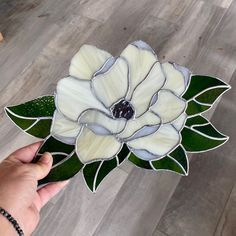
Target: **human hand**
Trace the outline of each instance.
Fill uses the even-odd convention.
[[[38,142],[22,148],[13,153],[0,164],[0,206],[10,213],[17,221],[26,236],[29,236],[33,232],[37,225],[40,217],[39,213],[42,207],[66,185],[69,181],[66,181],[49,184],[37,190],[37,181],[45,177],[50,171],[52,164],[52,156],[48,153],[44,153],[37,163],[31,163],[34,156],[41,143],[42,142]],[[16,232],[9,222],[0,215],[0,235],[15,236]]]

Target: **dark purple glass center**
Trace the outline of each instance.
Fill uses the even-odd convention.
[[[131,103],[127,101],[123,99],[122,99],[111,108],[112,113],[115,118],[124,118],[128,120],[132,118],[134,114],[134,110],[131,104],[129,104]]]

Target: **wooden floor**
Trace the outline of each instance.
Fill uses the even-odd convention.
[[[87,190],[80,174],[73,179],[67,188],[46,205],[41,214],[41,221],[34,235],[35,236],[150,236],[236,236],[236,127],[235,123],[236,111],[236,0],[95,0],[0,0],[0,30],[6,39],[0,45],[0,154],[1,158],[21,146],[36,140],[20,132],[5,116],[3,110],[3,106],[29,100],[40,95],[53,93],[58,80],[68,74],[68,67],[71,58],[83,43],[93,44],[117,56],[129,41],[141,39],[153,46],[162,61],[174,61],[189,68],[194,72],[218,76],[231,84],[232,88],[221,100],[213,112],[207,114],[216,126],[231,137],[228,143],[215,151],[192,156],[190,164],[190,177],[182,177],[169,173],[156,173],[138,169],[127,162],[110,174],[95,195]]]

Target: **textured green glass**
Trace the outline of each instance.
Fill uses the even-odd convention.
[[[103,161],[103,163],[101,165],[97,175],[95,186],[95,190],[94,188],[95,191],[99,185],[104,178],[114,169],[117,167],[117,162],[116,158],[112,158],[114,159]]]
[[[199,102],[210,104],[213,104],[219,96],[223,94],[225,91],[229,89],[229,87],[225,87],[223,88],[215,88],[207,91],[196,97],[195,99]]]
[[[205,118],[200,115],[196,116],[193,117],[189,118],[188,118],[185,124],[187,126],[191,127],[192,125],[207,124],[209,121]]]
[[[186,113],[189,116],[201,113],[209,109],[210,108],[212,107],[210,106],[208,106],[199,104],[192,100],[193,101],[189,101],[187,106]]]
[[[69,154],[74,150],[74,145],[65,144],[51,136],[48,138],[47,138],[38,151],[38,153],[44,154],[42,153],[46,152],[63,152]]]
[[[83,165],[80,161],[76,154],[73,154],[72,156],[59,165],[58,165],[51,169],[50,173],[43,179],[41,180],[39,180],[38,184],[40,185],[48,183],[53,182],[61,181],[69,179],[79,172]]]
[[[182,131],[181,133],[182,135],[182,144],[184,147],[186,151],[195,152],[201,151],[205,151],[210,149],[215,148],[220,145],[221,145],[226,142],[227,139],[217,140],[213,138],[207,137],[190,129],[185,127]]]
[[[33,127],[26,131],[28,133],[35,137],[42,138],[46,138],[50,133],[50,129],[52,121],[51,119],[42,119],[44,120],[39,120]]]
[[[130,151],[127,146],[128,145],[124,144],[123,145],[121,150],[117,155],[119,162],[120,165],[127,157],[130,152]]]
[[[194,127],[194,129],[195,129],[201,132],[202,133],[203,133],[212,137],[226,139],[224,138],[228,138],[226,136],[222,134],[217,130],[216,129],[213,125],[209,124],[206,124],[208,125]]]
[[[132,153],[131,153],[128,159],[130,161],[135,165],[142,168],[147,169],[152,169],[151,165],[150,165],[149,161],[146,161],[141,159],[137,157]]]
[[[54,112],[56,108],[55,107],[54,100],[54,96],[43,96],[19,105],[13,106],[8,107],[8,109],[12,111],[14,113],[20,116],[27,117],[31,117],[35,118],[42,117],[52,117]]]
[[[228,85],[222,81],[216,78],[208,76],[200,75],[193,75],[191,78],[189,87],[183,96],[184,99],[188,100],[192,98],[204,90],[208,88],[214,87],[217,86],[224,86],[228,87]]]
[[[24,130],[30,127],[37,119],[26,119],[20,118],[16,116],[15,116],[12,114],[6,109],[5,110],[9,118],[19,127]]]
[[[179,164],[178,164],[173,160],[169,157],[167,156],[159,160],[153,161],[152,162],[153,167],[157,170],[167,170],[175,172],[180,174],[185,175],[185,173],[182,168],[181,168]]]
[[[180,165],[184,168],[185,172],[188,173],[188,162],[186,154],[184,150],[181,146],[178,146],[175,150],[170,153],[169,156],[176,160],[179,164]]]

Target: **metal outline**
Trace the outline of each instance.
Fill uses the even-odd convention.
[[[35,122],[31,125],[27,128],[25,129],[23,129],[14,122],[12,120],[7,113],[6,110],[10,111],[8,112],[10,113],[18,118],[25,119],[23,116],[19,116],[16,114],[12,112],[6,107],[4,107],[4,110],[5,114],[14,125],[18,128],[24,133],[35,138],[35,136],[27,132],[29,129],[30,128],[34,127],[32,125],[36,125],[39,121],[44,120],[52,120],[52,117],[48,117],[32,118],[28,118],[28,120],[35,120]],[[42,139],[44,140],[45,138],[41,138],[37,137],[37,138],[42,140]]]
[[[168,122],[162,122],[162,124],[169,124],[173,122],[179,118],[179,116],[183,114],[184,113],[186,113],[188,101],[183,98],[176,95],[172,90],[166,89],[160,89],[163,90],[168,91],[173,94],[173,95],[177,97],[181,100],[185,102],[185,106],[183,110],[175,119]],[[149,110],[160,117],[162,121],[162,119],[161,116],[156,112],[152,110],[151,111],[152,106],[153,106],[157,103],[155,103],[151,106],[150,105]],[[158,99],[157,100],[158,102]],[[188,118],[188,115],[187,116]]]
[[[112,58],[115,58],[115,62],[103,73],[99,73],[97,76],[93,76],[90,81],[90,85],[91,91],[92,93],[99,102],[102,103],[105,108],[108,109],[113,105],[116,101],[107,106],[104,103],[101,99],[96,92],[96,90],[94,86],[94,80],[98,80],[100,76],[108,74],[111,70],[117,63],[118,59],[121,59],[126,63],[127,67],[127,86],[125,94],[121,99],[125,97],[127,97],[126,96],[128,92],[130,87],[129,74],[129,65],[127,61],[123,57],[119,56],[115,57]],[[106,61],[101,69],[101,71],[103,67],[104,69],[107,63],[108,64],[110,58],[109,57],[107,61]]]
[[[200,151],[187,151],[186,149],[186,152],[191,153],[202,153],[216,149],[221,146],[225,144],[229,139],[229,136],[225,135],[226,136],[225,140],[224,138],[218,139],[220,138],[215,138],[204,134],[199,131],[195,130],[194,130],[191,128],[186,126],[183,128],[186,128],[192,130],[192,131],[197,133],[201,135],[206,137],[207,138],[215,140],[224,140],[224,142],[223,142],[217,146],[212,148]]]
[[[152,66],[151,65],[150,69],[144,78],[134,87],[130,98],[130,102],[132,103],[133,96],[135,91],[136,91],[139,86],[142,86],[142,82],[143,83],[148,79],[149,75],[155,66],[155,65],[159,63],[161,70],[162,71],[163,71],[162,66],[162,65],[159,61],[155,61],[157,62],[154,62]],[[166,77],[164,73],[163,72],[164,78],[164,80],[162,86],[152,95],[147,107],[147,109],[145,109],[145,111],[136,117],[135,115],[135,119],[136,118],[138,118],[148,111],[151,105],[151,104],[153,105],[156,104],[151,102],[153,102],[153,98],[156,94],[158,96],[159,91],[162,90],[162,89],[166,82]]]
[[[97,99],[94,94],[92,90],[91,89],[91,80],[87,80],[77,79],[76,77],[68,76],[70,77],[65,77],[60,80],[64,79],[71,78],[75,80],[75,81],[77,80],[84,83],[88,83],[90,88],[91,93],[94,97],[96,101],[102,105],[103,108],[104,106],[104,110],[108,110],[107,109],[100,100]],[[59,107],[58,103],[58,99],[57,86],[56,89],[56,90],[54,93],[55,100],[54,98],[55,104],[56,110],[57,110],[61,113],[68,119],[74,122],[75,120],[72,119],[63,113]],[[94,107],[89,107],[84,110],[78,115],[77,120],[79,119],[83,112],[87,111],[89,109],[96,109],[100,111],[98,108]]]
[[[136,40],[132,42],[127,45],[124,50],[130,45],[134,46],[140,50],[145,50],[150,52],[155,56],[157,60],[159,60],[157,55],[151,46],[145,42],[141,40]],[[140,43],[141,43],[145,45],[145,47],[139,47],[141,46],[137,44]]]
[[[97,160],[90,163],[84,164],[85,165],[81,168],[80,172],[82,169],[82,177],[88,190],[93,193],[96,193],[98,188],[96,188],[97,177],[101,168],[103,164],[107,159],[103,159],[99,165],[96,171],[93,181],[93,186],[92,190],[90,189],[84,176],[84,172],[83,171],[86,165],[89,164],[93,163],[98,162]],[[106,177],[116,168],[119,166],[120,166],[119,161],[117,159],[117,155],[114,155],[116,156],[112,156],[114,157],[108,160],[116,159],[116,167],[110,171],[109,172],[102,180],[98,186],[102,183],[105,178]]]
[[[85,126],[89,127],[89,125],[96,125],[101,127],[105,129],[111,134],[108,135],[114,135],[114,136],[122,132],[123,132],[123,129],[124,131],[127,125],[127,120],[124,118],[120,118],[125,121],[125,123],[124,127],[120,132],[116,133],[114,133],[112,132],[102,125],[94,122],[89,123],[83,122],[85,123],[81,123],[80,120],[85,113],[89,111],[93,111],[96,112],[101,113],[107,117],[113,120],[119,121],[119,119],[116,119],[102,111],[98,109],[88,108],[90,109],[87,109],[83,112],[82,112],[80,117],[78,118],[77,122],[83,126],[83,125],[87,125]],[[103,134],[98,134],[95,132],[93,133],[96,133],[97,135],[101,135]]]
[[[118,142],[120,143],[120,146],[117,152],[110,158],[99,158],[91,160],[87,162],[85,162],[81,161],[80,156],[78,150],[77,144],[76,145],[75,143],[75,148],[75,152],[77,155],[79,159],[84,165],[89,164],[96,161],[100,161],[113,159],[114,157],[115,156],[120,152],[123,146],[124,142],[120,142],[114,135],[114,137],[117,141]],[[79,139],[82,133],[84,128],[85,128],[89,129],[86,126],[82,126],[82,128],[76,139],[76,140],[76,144],[78,139]],[[96,135],[98,134],[94,133],[92,130],[88,129],[92,132]],[[103,136],[104,135],[97,135],[99,136]]]
[[[158,117],[159,117],[160,121],[160,122],[159,124],[149,125],[147,124],[142,126],[138,129],[131,135],[129,137],[123,138],[118,137],[119,139],[125,142],[127,142],[128,139],[129,141],[133,139],[131,138],[142,129],[146,127],[153,126],[159,126],[158,130],[161,126],[162,125],[162,121],[159,115],[156,114],[151,111],[150,112],[152,113]],[[143,135],[145,136],[141,136],[144,137],[149,135]],[[154,132],[150,134],[152,134],[156,132],[157,130]],[[128,126],[128,121],[126,125]],[[135,123],[135,118],[134,121]]]
[[[186,89],[182,95],[186,94],[185,93],[189,88],[191,81],[192,77],[195,76],[202,76],[214,78],[220,81],[226,85],[220,85],[209,87],[205,89],[198,93],[188,100],[188,101],[192,99],[193,98],[194,98],[199,95],[204,91],[211,88],[211,89],[214,88],[221,87],[221,86],[230,88],[227,91],[232,88],[232,86],[228,84],[228,83],[216,76],[213,76],[208,74],[204,75],[191,73],[189,82],[187,87],[186,88]],[[221,96],[220,94],[219,98]]]
[[[66,116],[59,110],[55,109],[52,119],[51,127],[50,128],[50,132],[51,136],[59,141],[63,142],[70,145],[75,145],[76,140],[77,136],[79,133],[74,137],[74,142],[75,140],[74,144],[73,142],[71,143],[70,141],[70,143],[66,141],[65,140],[69,138],[69,139],[73,139],[73,137],[63,137],[62,135],[58,135],[56,134],[52,131],[53,129],[56,118],[54,117],[56,117],[56,113],[60,113],[65,119],[68,119],[68,121],[76,123],[79,125],[80,125],[80,124],[73,120],[67,118],[67,116]],[[80,131],[82,127],[81,125],[80,129]]]
[[[164,158],[162,157],[167,155],[175,149],[178,145],[182,143],[182,136],[180,132],[171,124],[166,124],[172,126],[172,128],[174,128],[178,134],[179,135],[179,139],[177,144],[165,154],[163,155],[158,155],[161,156],[156,159],[152,159],[151,161],[153,161],[158,160]],[[153,153],[146,149],[137,149],[140,150],[146,151],[150,154],[154,156],[155,156],[157,155]],[[126,143],[127,147],[131,150],[132,153],[132,149],[136,149],[131,147]],[[156,132],[152,133],[152,135],[158,132],[159,128]],[[139,158],[143,160],[145,159]],[[150,160],[146,160],[144,161],[148,161]],[[163,126],[162,124],[160,127]]]
[[[228,136],[224,134],[217,130],[213,124],[209,122],[210,123],[201,124],[203,125],[197,124],[199,125],[193,125],[190,127],[188,128],[193,128],[191,129],[196,130],[195,128],[196,127],[201,127],[211,125],[213,128],[214,129],[221,135],[227,137],[228,137]],[[218,138],[221,139],[225,139],[223,138]],[[200,132],[202,131],[197,130]]]

